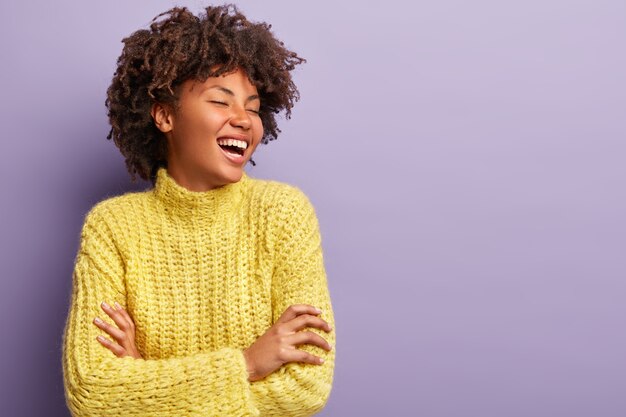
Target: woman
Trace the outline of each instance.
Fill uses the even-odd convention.
[[[279,132],[274,115],[284,109],[288,119],[293,104],[299,97],[289,71],[304,61],[275,38],[266,23],[250,23],[233,5],[208,7],[199,18],[178,6],[154,18],[148,30],[139,30],[123,40],[125,45],[106,100],[112,129],[110,134],[125,158],[130,175],[152,181],[152,189],[110,197],[94,205],[85,217],[73,277],[71,302],[63,338],[63,371],[67,404],[73,416],[137,415],[154,416],[305,416],[317,413],[327,402],[332,387],[335,357],[334,317],[325,272],[318,221],[312,203],[300,189],[290,184],[249,177],[243,169],[260,143],[275,139]]]

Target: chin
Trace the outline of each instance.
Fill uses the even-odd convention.
[[[242,166],[240,167],[230,166],[225,169],[224,169],[222,177],[224,180],[230,183],[238,182],[242,177],[243,175],[244,167]]]

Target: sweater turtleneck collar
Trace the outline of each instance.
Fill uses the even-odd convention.
[[[168,211],[185,215],[211,215],[217,213],[230,213],[237,210],[244,194],[245,188],[248,186],[249,178],[244,171],[240,180],[235,183],[231,183],[206,191],[192,191],[180,185],[169,174],[166,167],[159,167],[157,171],[154,191],[155,197],[164,204]]]

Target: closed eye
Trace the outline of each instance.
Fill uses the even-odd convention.
[[[219,104],[228,106],[228,103],[223,102],[214,100],[210,100],[211,103]],[[250,111],[258,115],[260,114],[260,111],[252,110],[253,109],[248,109],[248,111]]]

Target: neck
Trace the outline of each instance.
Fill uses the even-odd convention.
[[[156,176],[155,186],[153,191],[155,196],[165,207],[172,215],[186,217],[212,217],[219,214],[228,214],[238,211],[244,192],[248,185],[249,178],[244,171],[243,175],[239,181],[235,183],[231,183],[205,191],[193,191],[188,189],[177,183],[175,179],[169,175],[166,167],[159,167]]]

